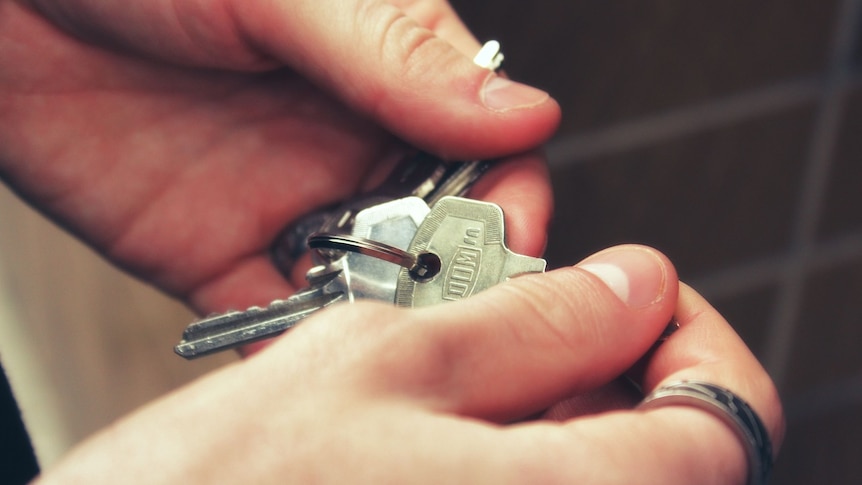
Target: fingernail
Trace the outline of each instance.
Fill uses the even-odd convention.
[[[627,246],[604,251],[590,257],[577,265],[578,268],[588,271],[600,279],[625,303],[632,308],[641,308],[657,302],[661,298],[666,282],[665,265],[658,255],[652,250],[642,247]]]
[[[549,94],[541,90],[523,84],[517,83],[502,77],[492,74],[487,79],[481,91],[481,99],[485,106],[492,110],[499,111],[505,111],[530,107],[540,104],[549,98]]]

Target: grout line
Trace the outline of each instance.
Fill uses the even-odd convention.
[[[731,124],[735,122],[798,106],[821,99],[826,85],[824,77],[805,77],[779,83],[769,87],[750,91],[645,117],[631,121],[625,121],[592,131],[559,136],[546,144],[545,149],[549,163],[553,168],[564,167],[586,162],[598,156],[616,153],[693,133]],[[847,89],[862,88],[862,68],[848,69]]]
[[[797,209],[797,224],[791,242],[790,264],[786,267],[771,321],[767,340],[768,344],[764,356],[764,363],[780,389],[785,384],[787,371],[799,318],[800,305],[803,298],[805,277],[804,263],[813,254],[819,217],[826,192],[832,160],[843,115],[843,105],[851,83],[852,52],[858,28],[857,21],[862,10],[862,0],[846,0],[840,5],[824,92],[815,119],[808,156],[808,163]]]
[[[710,300],[732,297],[755,289],[762,288],[779,281],[783,270],[788,263],[787,257],[778,256],[771,258],[764,258],[758,261],[748,263],[713,272],[703,277],[694,279],[686,282],[706,298]]]
[[[757,261],[732,267],[726,270],[713,272],[701,278],[696,278],[688,283],[709,299],[725,298],[781,281],[791,266],[794,273],[805,274],[856,261],[862,262],[862,231],[815,246],[804,258],[787,255],[761,259]]]
[[[818,77],[806,77],[785,82],[765,88],[734,95],[631,121],[622,122],[603,129],[560,137],[548,143],[545,150],[552,167],[563,167],[602,155],[619,152],[719,126],[728,125],[740,120],[750,118],[793,107],[817,100],[823,88],[824,81]]]

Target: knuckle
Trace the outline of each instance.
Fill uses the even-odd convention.
[[[391,4],[381,5],[366,1],[365,7],[359,10],[356,21],[361,23],[360,31],[370,32],[370,52],[376,52],[382,75],[376,85],[371,88],[378,111],[385,110],[393,98],[398,96],[398,86],[410,86],[424,81],[436,73],[430,67],[452,64],[454,52],[445,41],[437,37],[433,31],[419,23],[401,9]],[[382,84],[397,79],[396,83]]]
[[[426,59],[432,43],[437,40],[433,32],[420,26],[400,11],[395,10],[381,17],[381,26],[376,30],[378,34],[376,41],[379,47],[378,51],[381,59],[385,66],[394,66],[395,70],[392,74],[397,75],[401,78],[412,77],[425,73]]]

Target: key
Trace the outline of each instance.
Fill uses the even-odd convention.
[[[313,267],[306,276],[310,286],[285,300],[277,300],[265,308],[254,307],[242,312],[236,311],[212,315],[191,324],[185,330],[181,341],[175,348],[175,352],[184,358],[191,359],[275,336],[287,330],[316,311],[338,301],[354,301],[358,299],[377,299],[391,303],[394,298],[399,267],[387,261],[355,252],[349,251],[321,257],[328,262]],[[408,197],[383,203],[359,212],[355,219],[355,237],[361,240],[379,239],[378,244],[402,251],[406,249],[430,209],[420,197]]]
[[[287,330],[312,313],[331,304],[344,299],[344,293],[336,282],[341,273],[340,269],[335,265],[328,267],[322,265],[311,269],[307,276],[310,286],[285,300],[275,300],[267,308],[253,307],[242,312],[234,311],[210,316],[189,325],[183,333],[182,339],[175,347],[175,353],[187,359],[192,359],[230,348],[275,336]]]
[[[370,244],[392,248],[390,252],[406,250],[430,209],[423,199],[418,197],[405,197],[373,206],[357,213],[352,233],[344,236],[347,243],[333,246],[332,239],[341,236],[337,233],[317,237],[320,244],[316,244],[313,236],[309,238],[309,247],[324,251],[318,251],[321,261],[333,261],[337,259],[343,271],[338,282],[348,301],[364,298],[393,302],[395,293],[399,266],[374,254],[381,254],[381,250],[373,253],[360,251],[363,241],[368,241]],[[338,250],[333,253],[326,252],[333,249]]]
[[[405,307],[419,307],[449,301],[456,301],[470,296],[521,274],[545,272],[546,260],[513,253],[505,244],[504,212],[496,204],[457,197],[445,197],[435,204],[419,228],[406,252],[415,256],[420,268],[424,268],[422,274],[407,268],[402,268],[399,273],[396,291],[395,305]]]

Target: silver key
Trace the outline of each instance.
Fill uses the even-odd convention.
[[[546,267],[545,260],[518,254],[509,250],[505,243],[504,217],[501,208],[495,204],[457,197],[445,197],[435,204],[417,232],[407,251],[416,257],[421,267],[434,269],[428,273],[420,275],[406,268],[400,270],[396,292],[395,304],[404,307],[418,307],[448,301],[460,300],[521,274],[544,272]]]
[[[175,347],[175,352],[184,358],[192,359],[230,348],[275,336],[287,330],[312,313],[333,303],[343,300],[345,296],[338,281],[341,271],[336,264],[330,267],[322,266],[312,268],[306,276],[310,286],[285,300],[276,300],[265,308],[253,307],[241,312],[235,311],[211,316],[190,324],[183,333],[182,339]]]
[[[341,285],[340,290],[344,292],[348,301],[359,299],[374,299],[392,303],[394,299],[399,266],[380,256],[376,257],[367,251],[361,251],[362,240],[384,247],[390,247],[393,251],[405,251],[430,210],[424,200],[418,197],[406,197],[377,205],[361,211],[357,214],[351,234],[345,235],[344,244],[333,243],[333,238],[339,236],[339,233],[309,238],[309,246],[315,249],[324,250],[316,253],[324,264],[337,261],[342,271],[336,283]],[[351,240],[360,242],[352,247]],[[325,249],[341,250],[334,253]]]
[[[188,360],[278,335],[318,310],[338,301],[354,301],[358,299],[377,299],[391,303],[394,299],[399,266],[378,258],[349,251],[320,257],[327,262],[316,266],[305,276],[310,286],[287,299],[274,302],[265,308],[254,307],[242,312],[236,311],[210,316],[189,325],[184,332],[182,340],[175,348],[176,353]],[[377,205],[359,212],[354,225],[354,236],[360,240],[378,239],[380,244],[404,252],[430,209],[422,198],[408,197]]]

